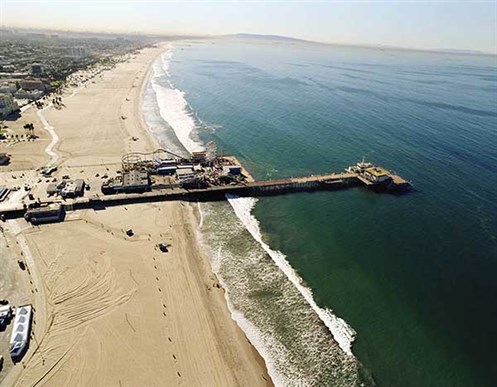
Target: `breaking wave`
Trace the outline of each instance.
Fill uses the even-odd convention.
[[[349,355],[352,355],[352,346],[356,333],[344,320],[336,316],[328,309],[324,309],[318,306],[313,298],[312,291],[303,285],[301,279],[288,262],[285,255],[279,251],[272,250],[262,239],[258,220],[251,213],[257,201],[255,198],[244,198],[227,194],[227,198],[234,210],[237,216],[248,230],[254,239],[258,242],[279,268],[287,277],[297,289],[327,327],[342,350]]]
[[[175,88],[169,79],[169,67],[173,54],[173,47],[169,46],[165,53],[162,54],[159,61],[156,61],[153,66],[153,75],[151,79],[151,85],[156,94],[157,101],[159,108],[161,117],[172,127],[177,138],[186,150],[190,152],[199,151],[205,149],[199,139],[194,138],[197,128],[192,112],[192,110],[185,98],[185,93]]]
[[[341,348],[323,321],[302,295],[301,291],[281,268],[284,257],[274,258],[274,252],[258,238],[254,238],[250,231],[258,233],[258,222],[250,213],[250,209],[255,203],[255,199],[245,199],[229,198],[235,201],[234,205],[237,211],[227,202],[206,203],[198,204],[200,213],[198,238],[211,262],[212,269],[225,290],[224,294],[232,317],[264,359],[271,379],[276,386],[317,386],[338,385],[343,386],[374,385],[362,370],[361,366],[355,357],[348,354]],[[299,278],[287,264],[285,271],[293,272],[292,279]],[[244,221],[250,219],[248,228]]]

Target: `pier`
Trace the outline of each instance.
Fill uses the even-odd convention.
[[[369,163],[361,170],[359,162],[357,166],[349,167],[346,172],[281,179],[254,181],[251,177],[245,182],[197,188],[186,188],[177,184],[166,187],[159,185],[151,185],[150,190],[143,192],[131,192],[108,194],[96,194],[86,197],[77,197],[62,201],[58,198],[39,201],[27,208],[26,204],[20,204],[8,209],[4,209],[1,213],[2,218],[18,218],[35,213],[48,207],[59,206],[65,211],[72,211],[86,209],[103,209],[107,207],[138,203],[146,203],[176,200],[191,201],[217,201],[226,199],[226,195],[247,196],[255,197],[287,194],[297,192],[328,191],[345,189],[357,187],[365,187],[379,192],[400,193],[410,190],[411,184],[399,176],[378,167],[373,171]],[[367,174],[368,170],[376,173],[378,180],[376,181]]]

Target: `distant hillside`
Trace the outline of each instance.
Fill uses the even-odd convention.
[[[327,45],[362,48],[380,50],[390,50],[413,51],[439,53],[469,55],[496,55],[476,50],[454,49],[425,49],[407,48],[392,46],[361,44],[330,43],[327,43],[301,39],[291,37],[276,35],[255,34],[249,33],[238,33],[236,34],[229,34],[220,36],[224,38],[245,39],[249,40],[270,41],[293,43],[322,44]]]
[[[235,34],[223,35],[223,37],[234,38],[249,39],[266,40],[279,41],[296,42],[300,42],[311,43],[311,41],[295,38],[277,35],[266,35],[260,34],[242,33],[239,33]]]
[[[486,53],[482,51],[477,50],[459,49],[434,49],[429,51],[434,51],[442,53],[464,54],[477,55],[487,55],[490,53]]]

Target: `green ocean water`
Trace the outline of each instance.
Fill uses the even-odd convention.
[[[216,41],[174,47],[172,57],[163,58],[168,71],[157,76],[156,83],[165,90],[161,98],[154,99],[152,88],[145,92],[146,114],[166,145],[181,150],[181,141],[174,139],[190,119],[196,126],[193,136],[198,142],[215,141],[220,151],[237,155],[256,178],[284,177],[339,171],[365,157],[411,180],[416,190],[405,196],[379,195],[362,189],[295,194],[234,203],[203,204],[202,237],[212,255],[212,263],[226,289],[235,318],[262,353],[280,385],[350,385],[374,381],[381,386],[492,386],[497,378],[497,210],[494,193],[497,186],[497,65],[495,57],[380,50],[285,43]],[[283,261],[291,266],[320,309],[344,320],[357,334],[352,346],[353,357],[344,353],[323,321],[281,267]],[[168,122],[159,126],[161,105],[172,107],[166,115]],[[347,326],[338,326],[337,331],[347,332]]]

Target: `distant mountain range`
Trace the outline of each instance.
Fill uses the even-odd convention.
[[[284,41],[291,42],[314,43],[320,43],[317,42],[301,39],[283,36],[277,35],[266,35],[260,34],[242,33],[233,34],[223,35],[223,37],[233,38],[252,39],[261,40]]]
[[[366,45],[338,43],[326,43],[290,37],[277,35],[254,34],[250,33],[239,33],[235,34],[222,35],[222,37],[227,38],[273,41],[293,43],[327,44],[334,45],[357,47],[361,47],[373,49],[388,50],[399,50],[418,51],[456,54],[477,55],[493,55],[491,54],[477,50],[455,49],[415,49],[399,47],[376,45]]]
[[[429,51],[434,51],[444,53],[466,54],[483,55],[487,55],[487,53],[478,50],[458,49],[433,49]]]

